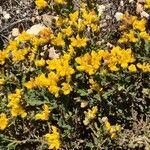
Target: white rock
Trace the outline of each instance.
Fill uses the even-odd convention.
[[[14,28],[13,30],[12,28],[12,36],[17,37],[20,33],[18,28]]]
[[[7,20],[11,18],[10,14],[8,13],[3,13],[4,18]]]
[[[133,3],[135,1],[133,0],[129,0],[129,3]]]
[[[120,6],[124,6],[124,4],[123,0],[120,1]]]
[[[115,17],[117,21],[121,20],[121,18],[123,15],[124,14],[120,12],[116,12],[114,17]]]
[[[57,51],[53,48],[55,47],[50,47],[52,48],[48,49],[49,54],[49,58],[54,59],[55,59],[59,58],[60,54],[55,52]]]
[[[46,28],[47,27],[41,24],[37,24],[35,25],[34,25],[29,29],[27,31],[28,34],[31,34],[38,35],[40,31]]]
[[[107,8],[103,5],[98,5],[97,7],[98,11],[98,15],[101,16],[105,10]]]
[[[150,15],[146,12],[144,11],[141,12],[141,17],[149,18]]]

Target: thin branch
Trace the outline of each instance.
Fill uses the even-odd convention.
[[[25,21],[30,21],[32,20],[28,18],[24,18],[26,19],[19,20],[15,22],[14,22],[11,24],[3,28],[2,27],[2,31],[1,29],[0,32],[1,34],[4,30],[8,29],[17,24]]]

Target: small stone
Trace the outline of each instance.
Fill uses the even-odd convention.
[[[32,34],[37,35],[41,32],[40,31],[46,28],[44,25],[40,24],[36,24],[34,25],[29,29],[27,31],[28,34]]]
[[[101,16],[105,10],[107,8],[103,5],[99,5],[97,6],[98,12],[98,16]]]
[[[19,14],[20,12],[20,10],[16,10],[16,13]]]
[[[123,0],[120,1],[120,6],[124,6],[124,4]]]
[[[139,14],[143,11],[143,5],[139,3],[137,3],[136,6],[136,13]]]
[[[4,13],[3,15],[6,20],[10,19],[11,17],[9,13]]]
[[[103,121],[104,123],[108,121],[108,118],[107,117],[103,117],[102,119],[102,123]]]
[[[120,22],[122,15],[123,17],[123,13],[119,12],[116,12],[115,16],[114,16],[118,22],[119,20]]]
[[[144,18],[142,17],[149,18],[150,15],[146,12],[144,11],[141,12],[141,17]]]
[[[12,31],[12,36],[17,37],[20,33],[18,28],[14,28]]]

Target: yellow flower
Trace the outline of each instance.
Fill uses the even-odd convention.
[[[20,104],[14,104],[12,107],[11,111],[11,115],[14,117],[15,117],[19,115],[23,118],[24,118],[28,115],[27,114],[23,108]]]
[[[66,2],[66,0],[54,0],[55,3],[61,4],[65,4]]]
[[[80,48],[81,47],[85,47],[87,44],[87,40],[88,42],[87,38],[80,38],[78,34],[75,39],[74,37],[70,38],[71,42],[71,46]]]
[[[150,64],[148,63],[142,63],[144,64],[137,63],[137,67],[143,71],[144,72],[150,72]]]
[[[62,90],[64,94],[64,95],[68,95],[72,90],[72,88],[69,83],[63,83],[61,84],[62,86]]]
[[[40,60],[35,60],[35,65],[38,67],[44,66],[45,65],[45,61],[42,57]]]
[[[47,105],[45,103],[42,108],[43,108],[43,111],[42,112],[35,115],[35,119],[37,120],[41,120],[39,119],[44,120],[48,120],[49,118],[49,109]]]
[[[6,82],[5,81],[4,78],[0,79],[0,85],[2,85]]]
[[[62,33],[58,33],[58,36],[56,38],[52,39],[52,44],[56,45],[57,46],[64,46],[65,44]]]
[[[150,7],[150,0],[146,0],[145,2],[146,2],[144,6],[144,8],[149,9]]]
[[[35,85],[33,77],[32,79],[31,77],[30,81],[29,81],[25,83],[24,82],[24,86],[28,89],[32,89]]]
[[[74,13],[70,13],[69,16],[72,23],[74,23],[78,20],[79,12],[80,11],[75,11]]]
[[[106,120],[105,125],[106,128],[109,132],[111,130],[111,126],[109,122],[107,121]]]
[[[135,20],[133,23],[133,28],[141,31],[145,31],[146,27],[145,29],[146,21],[145,19],[140,19],[142,20]]]
[[[72,35],[73,31],[71,27],[69,26],[68,28],[64,29],[62,29],[62,32],[68,36],[68,37]]]
[[[21,105],[21,103],[20,105],[21,99],[22,95],[21,97],[22,90],[20,89],[16,89],[16,92],[12,94],[10,94],[9,93],[8,98],[10,101],[7,106],[7,107],[11,107],[11,114],[14,118],[15,117],[19,115],[23,118],[27,116],[27,114],[24,109]]]
[[[35,3],[38,9],[42,9],[48,6],[48,3],[44,0],[36,0]]]
[[[136,66],[133,64],[131,64],[128,68],[130,72],[136,72],[137,70]]]
[[[35,86],[39,87],[38,86],[44,87],[48,87],[49,86],[49,82],[47,76],[46,78],[45,74],[41,73],[43,74],[40,74],[36,77],[34,82]]]
[[[121,126],[117,124],[115,125],[111,125],[109,122],[107,117],[103,117],[102,120],[104,123],[106,129],[110,135],[111,139],[113,139],[117,137],[117,132],[121,130]]]
[[[53,94],[53,96],[54,94],[56,98],[57,97],[59,96],[60,87],[57,86],[57,85],[53,85],[48,88],[49,92]]]
[[[56,149],[56,150],[60,148],[60,143],[61,145],[60,140],[60,135],[58,131],[57,132],[58,129],[54,126],[52,126],[52,133],[51,134],[49,133],[45,134],[44,136],[49,145],[49,149]]]
[[[3,50],[5,51],[1,51],[0,49],[0,65],[3,65],[5,62],[5,60],[8,56],[7,51]]]
[[[140,32],[139,36],[141,36],[139,37],[150,41],[150,35],[145,31],[141,32]]]
[[[92,107],[91,111],[89,108],[88,111],[84,111],[85,117],[85,119],[83,121],[84,125],[88,125],[92,119],[94,119],[96,116],[96,114],[98,110],[97,106],[93,106],[95,107]]]
[[[1,113],[0,116],[0,130],[3,130],[7,127],[8,123],[8,118],[7,118],[5,113]]]

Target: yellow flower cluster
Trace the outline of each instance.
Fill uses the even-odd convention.
[[[70,38],[71,42],[71,46],[74,47],[80,48],[81,47],[85,47],[87,44],[87,38],[80,38],[78,34],[76,37],[77,38],[72,37]]]
[[[49,69],[50,73],[48,73],[47,78],[45,74],[43,74],[43,73],[39,75],[34,79],[31,78],[30,81],[26,82],[24,85],[29,89],[37,87],[43,87],[48,88],[49,92],[56,96],[57,98],[59,95],[59,91],[62,91],[64,94],[65,95],[69,94],[72,90],[72,88],[69,83],[71,79],[71,75],[74,74],[75,71],[74,70],[69,64],[69,63],[71,56],[68,54],[64,54],[64,55],[57,59],[47,60],[46,63],[48,64],[47,68]],[[62,86],[63,87],[59,87],[57,84],[62,78],[66,79],[66,82],[63,81]]]
[[[145,31],[146,29],[146,20],[144,19],[139,20],[136,16],[130,16],[130,15],[126,13],[122,18],[123,25],[120,26],[121,31],[122,30],[126,29],[130,31],[129,32],[125,31],[121,36],[121,37],[118,41],[119,43],[123,43],[132,42],[134,43],[139,41],[141,37],[141,39],[149,40],[150,42],[150,35]]]
[[[117,136],[117,132],[121,130],[121,126],[117,124],[115,125],[111,125],[109,122],[107,117],[103,117],[102,120],[104,123],[106,129],[109,133],[112,139],[116,138]]]
[[[94,31],[98,31],[99,29],[99,18],[94,10],[87,10],[86,6],[79,9],[81,10],[76,10],[75,12],[71,13],[70,13],[68,18],[64,18],[60,17],[57,19],[56,18],[55,24],[60,30],[60,32],[58,32],[57,36],[56,36],[52,34],[50,38],[51,38],[51,42],[53,45],[62,47],[66,45],[66,41],[70,41],[69,49],[67,50],[70,50],[70,46],[72,48],[79,48],[84,47],[87,45],[88,39],[85,37],[81,37],[81,35],[79,35],[79,32],[84,30],[84,29],[88,28],[88,32],[91,28]],[[77,32],[77,34],[75,35],[72,34],[75,33]]]
[[[119,66],[118,68],[117,65],[122,67],[123,68],[127,68],[129,63],[133,63],[135,60],[135,58],[134,57],[131,49],[123,49],[118,46],[117,46],[113,48],[112,49],[109,54],[105,55],[105,57],[103,57],[104,61],[105,64],[108,65],[108,66],[111,71],[117,71],[119,70]]]
[[[76,68],[78,69],[76,70],[83,71],[84,71],[90,75],[94,74],[99,68],[101,64],[101,62],[100,62],[102,58],[101,54],[103,53],[98,53],[94,51],[90,52],[92,53],[87,53],[83,56],[78,57],[74,60],[79,64]]]
[[[78,57],[75,59],[76,61],[79,65],[77,66],[77,70],[82,71],[84,71],[90,75],[94,74],[101,66],[108,66],[109,70],[113,71],[117,71],[119,70],[118,66],[120,65],[123,68],[127,68],[129,63],[133,63],[135,60],[135,59],[132,53],[131,49],[122,49],[118,46],[116,47],[114,47],[110,52],[102,50],[97,51],[99,52],[92,51],[90,55],[90,53],[86,53],[84,56]]]
[[[35,115],[35,119],[38,120],[48,120],[49,118],[49,112],[50,114],[49,109],[48,107],[45,103],[42,108],[43,108],[43,111],[42,112]]]
[[[149,63],[145,63],[141,64],[142,63],[137,63],[137,67],[143,71],[144,72],[150,72],[150,64]]]
[[[0,130],[4,130],[7,126],[8,125],[8,121],[9,121],[5,113],[0,113]]]
[[[56,71],[56,74],[61,77],[65,77],[66,76],[68,78],[70,78],[71,75],[74,74],[75,71],[74,70],[69,64],[71,59],[71,56],[68,54],[64,54],[64,55],[57,59],[49,60],[47,60],[48,68],[50,71],[52,70]]]
[[[44,66],[46,62],[45,61],[42,57],[41,59],[37,60],[34,61],[35,65],[38,67],[40,67]]]
[[[38,9],[42,9],[48,6],[48,3],[44,0],[35,0],[35,3]]]
[[[21,104],[21,96],[22,98],[21,94],[22,90],[20,89],[16,89],[16,92],[12,94],[9,94],[8,97],[9,101],[10,101],[7,106],[8,107],[12,108],[11,109],[11,114],[14,118],[15,117],[19,115],[23,118],[27,116],[27,114],[24,109],[21,105],[20,102]]]
[[[93,120],[96,116],[96,114],[98,110],[97,106],[93,106],[95,107],[92,107],[91,111],[89,108],[88,111],[84,111],[85,117],[85,119],[83,121],[84,125],[88,125],[92,119]]]
[[[57,127],[53,126],[52,127],[52,133],[50,133],[52,134],[48,133],[44,136],[47,141],[49,145],[49,149],[56,149],[56,150],[60,148],[60,143],[61,145],[60,140],[60,136],[58,131],[56,130],[58,130]]]
[[[50,35],[51,33],[49,29],[47,28],[45,28],[36,36],[32,34],[30,34],[24,31],[14,40],[9,42],[9,44],[6,49],[5,49],[2,51],[0,51],[0,64],[3,65],[8,57],[12,59],[13,62],[17,63],[26,59],[27,58],[31,61],[35,60],[34,59],[39,46],[49,41],[50,39]],[[42,62],[38,62],[37,65],[37,66],[39,65],[40,67],[41,63]]]

